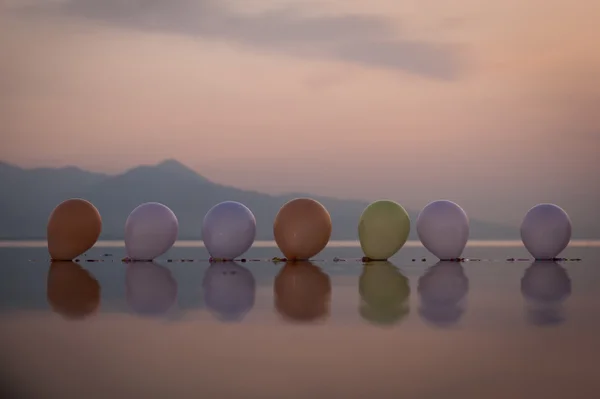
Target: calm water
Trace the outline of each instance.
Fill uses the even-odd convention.
[[[279,255],[277,249],[266,245],[253,248],[245,258],[262,260],[209,266],[205,249],[192,245],[175,248],[155,263],[121,264],[124,248],[99,245],[75,263],[50,264],[44,247],[10,248],[7,244],[0,248],[0,362],[4,387],[20,398],[278,398],[599,398],[598,360],[600,356],[600,247],[572,246],[561,256],[583,260],[557,263],[507,262],[506,258],[528,258],[521,245],[468,246],[464,256],[482,261],[438,264],[421,246],[407,246],[389,263],[361,264],[360,249],[349,244],[329,247],[314,261],[292,267],[265,261]]]

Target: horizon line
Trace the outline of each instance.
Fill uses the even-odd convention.
[[[493,248],[509,248],[522,247],[523,243],[519,240],[468,240],[466,247]],[[0,248],[42,248],[47,247],[47,240],[0,240]],[[327,244],[326,248],[360,248],[360,242],[357,240],[332,240]],[[582,248],[585,247],[600,247],[600,239],[578,239],[571,240],[567,248],[572,247]],[[204,244],[202,240],[177,240],[173,246],[175,248],[205,248]],[[98,240],[93,248],[121,248],[125,246],[124,240]],[[253,243],[252,248],[277,248],[276,242],[267,240],[258,240]],[[421,242],[417,240],[408,240],[403,247],[424,248]]]

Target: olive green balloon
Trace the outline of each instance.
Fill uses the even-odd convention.
[[[381,200],[372,203],[364,210],[359,222],[358,230],[361,247],[365,256],[374,260],[385,260],[391,257],[398,252],[407,241],[410,230],[410,219],[405,209],[396,202],[388,200]]]
[[[362,273],[359,279],[359,292],[362,302],[359,310],[362,317],[370,322],[380,324],[393,324],[401,320],[409,314],[409,307],[410,287],[408,278],[402,274],[398,268],[388,262],[373,262],[365,265]]]

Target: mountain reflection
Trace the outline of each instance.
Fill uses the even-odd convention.
[[[359,311],[362,318],[374,324],[387,325],[391,325],[397,323],[409,314],[409,306],[410,288],[408,278],[403,275],[398,268],[389,262],[372,262],[367,264],[363,267],[363,271],[359,279],[359,292],[361,299]]]
[[[82,319],[96,313],[100,305],[101,289],[97,280],[90,273],[75,262],[62,261],[64,262],[52,262],[47,277],[47,300],[53,311],[69,319]]]
[[[280,315],[289,320],[300,322],[311,322],[326,319],[330,314],[331,284],[330,277],[319,267],[308,261],[288,262],[275,277],[274,284],[274,296],[275,308]]]
[[[458,323],[464,314],[464,304],[469,288],[469,282],[467,277],[464,272],[462,264],[458,262],[442,261],[429,268],[424,275],[420,277],[418,284],[418,292],[420,300],[419,314],[422,319],[438,327],[445,327],[454,325]]]
[[[126,275],[126,284],[125,289],[127,302],[131,310],[137,314],[150,316],[153,315],[162,315],[169,311],[176,301],[178,288],[177,283],[173,277],[169,269],[154,262],[134,262],[127,264]]]
[[[214,316],[223,321],[241,321],[248,312],[255,306],[256,283],[253,275],[250,270],[234,262],[226,262],[224,263],[214,263],[205,272],[203,281],[204,299],[207,308]]]
[[[536,261],[526,270],[521,281],[521,291],[523,296],[527,303],[526,308],[526,312],[527,320],[534,325],[545,326],[555,325],[563,323],[565,319],[564,311],[562,306],[564,302],[571,294],[571,281],[567,272],[562,266],[555,262],[551,261]]]

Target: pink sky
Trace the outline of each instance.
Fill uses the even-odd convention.
[[[600,10],[597,1],[511,0],[400,1],[394,0],[238,1],[188,0],[141,2],[133,9],[125,1],[97,2],[90,0],[4,1],[0,3],[0,103],[1,160],[24,166],[55,166],[74,164],[87,169],[116,173],[133,166],[174,157],[215,181],[268,192],[298,191],[357,198],[393,197],[415,208],[439,197],[459,200],[474,215],[490,213],[486,199],[505,203],[508,211],[516,189],[527,200],[560,202],[565,190],[598,197],[597,176],[600,135],[600,52],[596,51]]]

